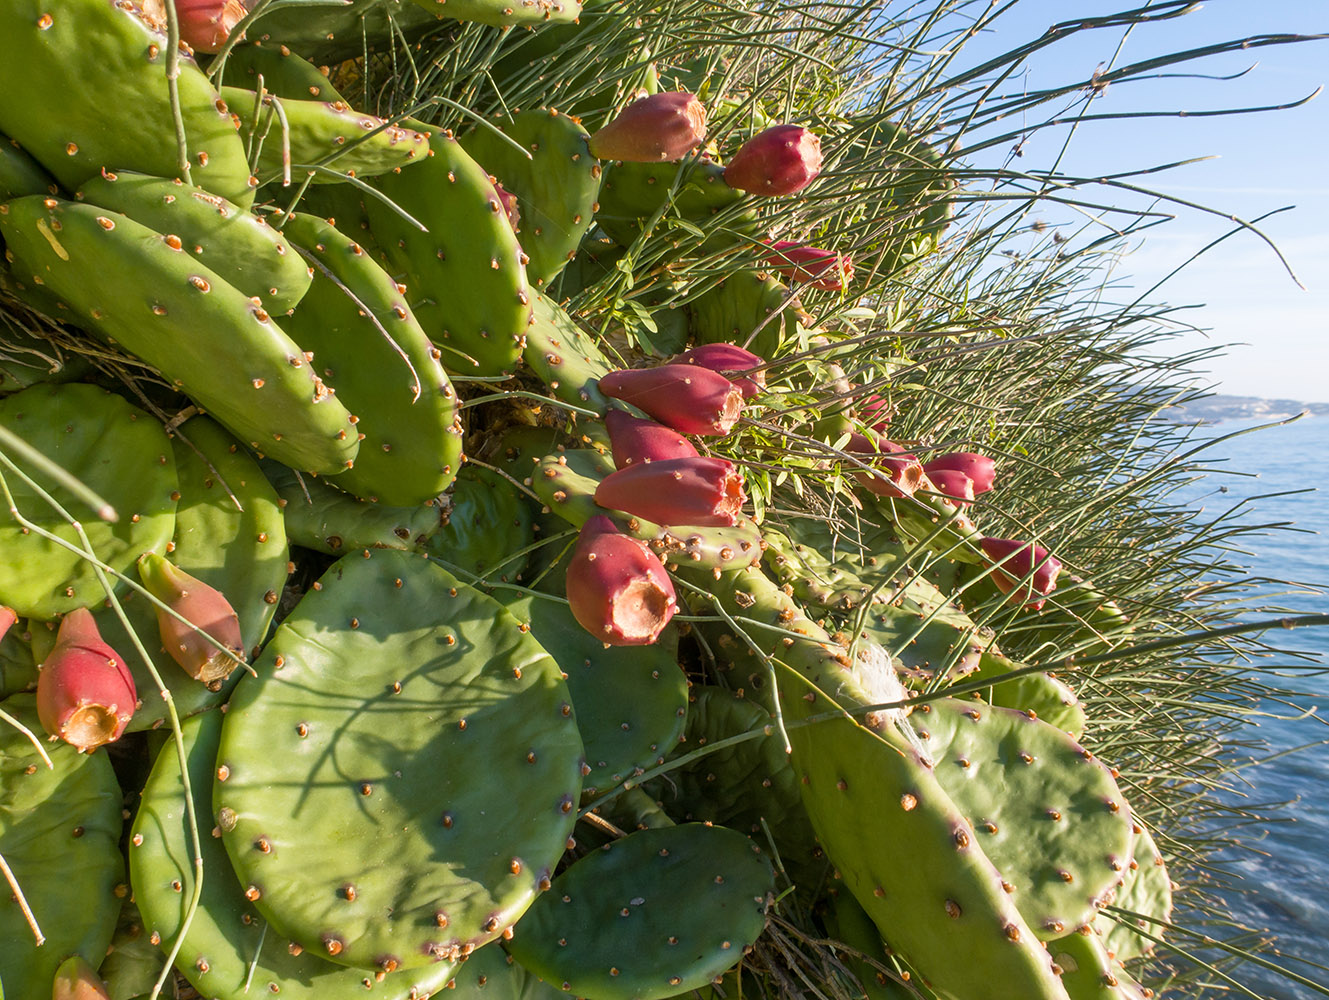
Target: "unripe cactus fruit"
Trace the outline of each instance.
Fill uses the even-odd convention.
[[[118,654],[102,640],[91,612],[84,607],[66,614],[60,625],[56,643],[40,669],[36,694],[37,710],[42,725],[53,738],[63,739],[82,752],[90,752],[121,737],[137,706],[137,695],[132,675]]]
[[[245,659],[244,645],[236,612],[221,592],[186,573],[155,552],[147,552],[138,561],[138,571],[144,586],[153,596],[198,627],[193,628],[158,607],[156,613],[159,630],[165,650],[189,675],[206,684],[212,684],[225,679],[236,665]],[[230,650],[230,655],[218,649],[206,636],[210,636]]]
[[[778,241],[771,246],[772,251],[766,258],[776,271],[789,280],[806,284],[813,288],[844,292],[853,276],[854,270],[850,256],[792,241]]]
[[[646,645],[654,643],[677,609],[676,595],[671,580],[659,559],[644,543],[620,532],[608,517],[598,514],[583,525],[566,574],[566,590],[573,616],[586,630],[608,645]]]
[[[601,159],[637,162],[659,162],[679,160],[705,139],[706,131],[706,116],[704,108],[695,96],[686,92],[662,92],[643,97],[628,106],[606,125],[591,136],[588,143],[591,154]]]
[[[973,493],[977,495],[993,489],[995,474],[995,462],[991,457],[977,453],[961,452],[944,454],[928,461],[923,464],[924,471],[937,483],[937,478],[934,473],[942,471],[953,471],[963,473],[973,482]]]
[[[685,364],[667,364],[655,368],[622,370],[608,373],[599,380],[598,387],[605,396],[621,400],[639,408],[655,419],[682,433],[715,436],[725,436],[740,416],[743,404],[742,392],[735,384],[717,372],[701,366]]]
[[[624,411],[612,409],[606,412],[604,423],[608,432],[615,467],[620,469],[632,464],[670,459],[699,457],[696,448],[678,432],[653,420],[634,417]]]
[[[1056,589],[1056,581],[1063,564],[1045,548],[1030,542],[1007,539],[984,537],[980,543],[983,553],[992,561],[991,578],[998,589],[1023,603],[1026,608],[1037,611],[1044,607],[1046,596]]]
[[[855,432],[851,434],[844,450],[856,456],[866,456],[860,459],[874,468],[872,472],[856,468],[854,475],[860,483],[876,495],[889,498],[912,497],[916,491],[929,485],[921,464],[913,454],[905,453],[903,448],[891,442]]]
[[[724,179],[730,187],[753,194],[772,196],[792,194],[806,187],[820,172],[822,161],[819,138],[801,125],[784,124],[771,127],[754,136],[741,146],[724,170]]]
[[[241,0],[174,0],[178,19],[181,39],[198,52],[215,53],[224,45],[233,29],[249,12]],[[144,18],[164,32],[167,22],[165,4],[172,0],[147,0],[142,6]]]
[[[766,363],[762,357],[734,344],[717,342],[697,346],[675,357],[670,364],[692,364],[718,372],[731,380],[739,389],[744,400],[764,390],[766,386],[764,367]]]
[[[741,475],[731,463],[723,459],[703,456],[633,464],[612,473],[601,481],[595,492],[595,502],[602,507],[619,510],[668,526],[734,526],[738,521],[741,508],[746,499]]]
[[[60,964],[55,973],[52,992],[52,1000],[109,1000],[110,995],[105,984],[99,976],[95,968],[80,955],[75,954]]]

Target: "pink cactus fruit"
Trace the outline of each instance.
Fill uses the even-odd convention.
[[[771,246],[772,251],[766,258],[778,273],[792,281],[800,282],[814,288],[833,291],[845,291],[853,277],[854,269],[850,256],[792,241],[778,241]]]
[[[650,462],[668,459],[699,457],[696,448],[678,432],[653,420],[634,417],[624,411],[613,409],[606,411],[605,423],[608,433],[615,467],[620,469],[637,462]]]
[[[724,170],[724,179],[730,187],[756,195],[773,196],[792,194],[803,189],[817,177],[823,164],[819,137],[800,125],[784,124],[771,127],[754,136],[742,145]]]
[[[215,53],[225,44],[234,28],[249,12],[241,0],[175,0],[181,39],[197,52]],[[160,30],[165,31],[167,25],[166,0],[146,0],[142,5],[143,17]]]
[[[944,470],[963,473],[973,482],[973,494],[979,495],[992,489],[995,481],[995,463],[993,459],[983,454],[966,452],[944,454],[928,461],[922,466],[935,483],[938,478],[933,474]]]
[[[75,954],[62,962],[57,968],[53,981],[52,1000],[110,1000],[109,990],[92,965],[80,955]]]
[[[766,363],[763,358],[743,348],[733,344],[719,342],[701,345],[684,352],[673,359],[670,364],[692,364],[718,372],[733,382],[739,388],[744,400],[765,390],[766,382],[764,367]]]
[[[706,135],[706,111],[695,95],[685,92],[663,92],[642,97],[626,107],[610,122],[591,136],[588,143],[591,154],[600,159],[640,162],[661,162],[679,160],[703,141]]]
[[[516,195],[506,190],[495,180],[494,185],[500,207],[506,216],[514,233],[519,231],[520,225],[520,209]]]
[[[1,641],[8,632],[9,628],[13,626],[17,620],[17,615],[14,610],[6,606],[0,606],[0,639]]]
[[[873,431],[883,434],[891,421],[894,410],[888,400],[878,394],[872,394],[859,401],[856,406],[856,411],[859,421]]]
[[[734,526],[738,521],[745,500],[742,476],[731,462],[718,458],[702,456],[631,464],[610,474],[596,487],[595,502],[604,508],[618,510],[667,526]]]
[[[707,368],[686,364],[668,364],[654,368],[621,370],[609,373],[599,380],[599,389],[606,396],[627,402],[680,433],[713,436],[725,436],[740,416],[743,404],[742,391],[724,376]]]
[[[235,611],[221,592],[186,573],[155,552],[147,552],[139,559],[138,568],[144,587],[154,596],[197,627],[193,628],[159,608],[155,609],[164,650],[192,677],[209,685],[219,684],[246,657],[240,627]],[[229,655],[208,640],[209,636],[229,650]]]
[[[609,645],[646,645],[654,643],[677,609],[676,595],[668,574],[657,556],[641,541],[619,532],[608,517],[599,515],[589,519],[583,526],[566,573],[566,591],[574,618],[590,633]]]
[[[939,469],[929,470],[926,462],[922,467],[935,492],[957,505],[967,505],[973,502],[977,492],[974,481],[964,472],[951,469]]]
[[[872,472],[859,468],[853,472],[859,483],[878,496],[889,498],[911,498],[918,489],[926,489],[930,485],[916,456],[905,452],[902,447],[886,440],[854,432],[843,450],[856,456],[866,456],[860,460],[872,466]]]
[[[38,677],[36,700],[39,719],[51,737],[65,740],[82,752],[90,752],[121,737],[137,706],[136,688],[131,674],[118,654],[102,640],[91,612],[86,609],[74,609],[62,619],[55,645],[41,667]]]
[[[1022,602],[1024,607],[1035,611],[1041,610],[1045,603],[1045,598],[1055,590],[1057,579],[1063,564],[1045,548],[1030,542],[989,537],[983,537],[980,543],[983,553],[992,561],[991,578],[999,590]]]

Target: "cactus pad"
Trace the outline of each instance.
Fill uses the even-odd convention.
[[[256,665],[258,677],[243,677],[233,695],[222,733],[214,800],[227,850],[252,900],[280,933],[337,962],[382,972],[456,959],[498,936],[522,914],[553,871],[575,818],[583,755],[567,689],[552,659],[505,609],[420,556],[384,550],[347,556],[330,568],[281,626]]]
[[[747,837],[722,827],[690,824],[636,832],[584,857],[556,879],[551,891],[540,898],[518,927],[508,947],[516,959],[547,982],[575,995],[607,1000],[659,1000],[704,986],[735,964],[764,928],[767,896],[773,889],[771,867]]]

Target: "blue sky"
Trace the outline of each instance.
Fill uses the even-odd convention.
[[[1284,206],[1297,206],[1263,221],[1259,227],[1278,244],[1307,290],[1298,288],[1270,248],[1250,233],[1233,236],[1195,262],[1148,298],[1176,305],[1206,304],[1184,315],[1208,334],[1187,334],[1176,343],[1178,352],[1213,344],[1232,344],[1225,357],[1210,362],[1208,380],[1225,393],[1329,402],[1329,94],[1296,109],[1233,117],[1140,119],[1087,124],[1078,131],[1060,168],[1087,175],[1142,168],[1197,157],[1215,157],[1140,180],[1146,186],[1250,220]],[[1274,33],[1329,34],[1329,0],[1212,0],[1185,17],[1137,29],[1123,44],[1121,29],[1086,33],[1035,53],[1015,86],[1037,88],[1084,78],[1116,55],[1116,65],[1227,40]],[[1224,76],[1251,69],[1236,80],[1163,78],[1109,87],[1091,109],[1099,114],[1148,109],[1205,110],[1290,103],[1329,83],[1329,40],[1259,48],[1211,57],[1162,72]],[[1118,282],[1142,292],[1233,225],[1226,220],[1179,207],[1177,220],[1150,230],[1119,266]],[[976,40],[975,52],[995,53],[1037,37],[1056,21],[1126,9],[1130,3],[1094,0],[1025,0],[998,21],[991,35]],[[1048,166],[1062,148],[1059,133],[1038,133],[1026,146],[1019,167]],[[1053,208],[1046,221],[1080,224],[1080,217]]]

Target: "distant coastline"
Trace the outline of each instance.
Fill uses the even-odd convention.
[[[1216,394],[1193,402],[1172,407],[1160,414],[1161,419],[1178,423],[1214,423],[1227,420],[1250,419],[1278,420],[1302,414],[1329,417],[1329,403]]]

